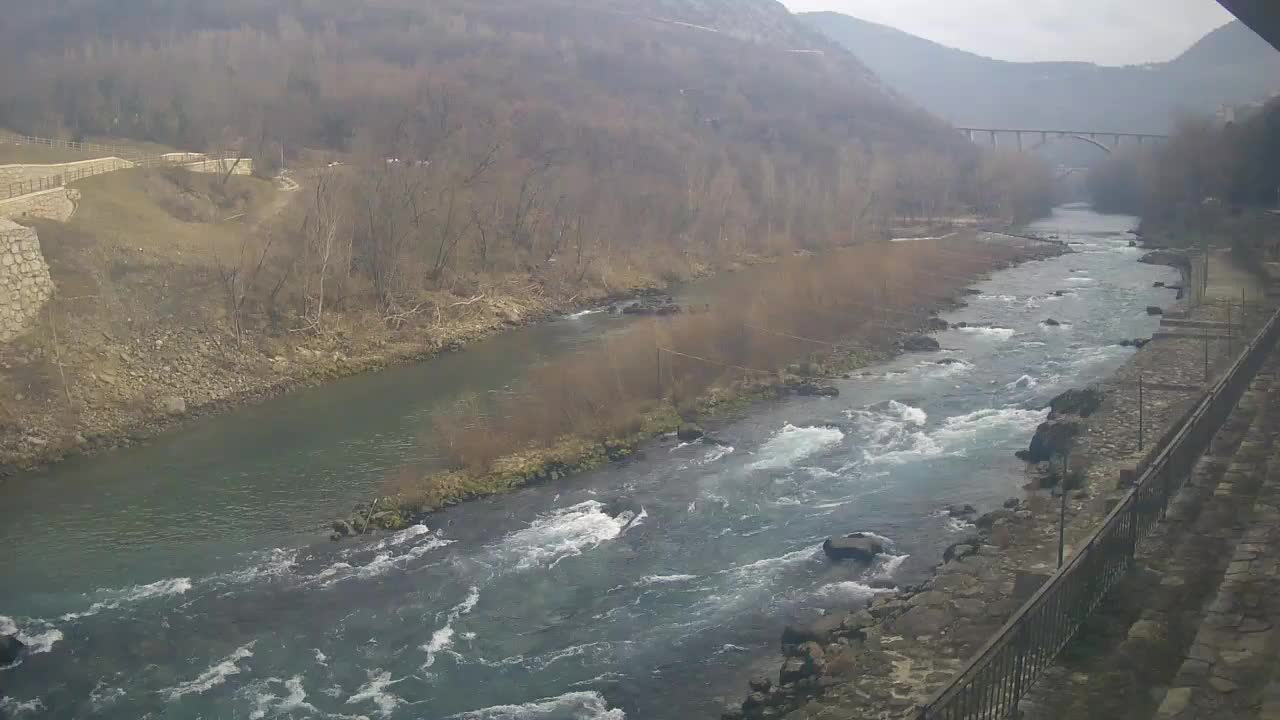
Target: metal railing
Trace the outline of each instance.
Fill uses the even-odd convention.
[[[18,135],[0,134],[0,143],[61,147],[79,151],[107,153],[104,157],[64,163],[54,163],[53,166],[67,166],[101,160],[99,162],[28,180],[10,183],[0,186],[0,201],[11,199],[36,192],[54,189],[84,178],[129,167],[153,168],[165,166],[176,167],[200,163],[221,163],[242,158],[237,152],[225,152],[216,154],[175,152],[159,154],[144,154],[123,146],[111,146]]]
[[[0,134],[0,143],[40,146],[55,148],[62,148],[79,151],[104,153],[104,156],[114,156],[129,160],[150,156],[133,147],[116,145],[105,145],[31,136],[6,134]]]
[[[0,191],[0,200],[6,200],[37,192],[59,188],[67,184],[81,179],[127,167],[135,166],[137,164],[123,165],[118,162],[105,162],[79,167],[60,173],[7,184]]]
[[[917,713],[920,720],[954,720],[1011,718],[1020,700],[1133,563],[1138,544],[1165,514],[1171,499],[1188,478],[1193,467],[1234,408],[1280,337],[1280,312],[1273,315],[1224,376],[1184,418],[1170,442],[1160,448],[1124,498],[1072,556],[969,661],[962,670]]]

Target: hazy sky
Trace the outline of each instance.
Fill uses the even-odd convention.
[[[943,44],[1000,59],[1022,61],[1045,60],[1080,60],[1108,64],[1131,64],[1171,59],[1211,30],[1233,19],[1215,0],[781,0],[793,11],[830,10],[888,25]]]

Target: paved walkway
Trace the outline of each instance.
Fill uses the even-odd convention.
[[[1258,302],[1261,298],[1264,291],[1264,286],[1256,274],[1249,269],[1241,266],[1236,262],[1228,250],[1211,250],[1209,261],[1209,281],[1204,300],[1208,303],[1242,303],[1242,297],[1251,303]]]
[[[1178,705],[1189,692],[1177,687],[1193,651],[1202,628],[1236,620],[1207,612],[1221,583],[1233,569],[1233,551],[1248,535],[1255,508],[1273,477],[1280,490],[1280,461],[1272,461],[1280,428],[1280,353],[1275,354],[1257,377],[1215,441],[1212,454],[1198,464],[1190,480],[1171,505],[1168,516],[1140,546],[1136,571],[1119,586],[1019,707],[1027,720],[1052,719],[1151,718],[1162,702]],[[1226,677],[1216,678],[1212,672],[1202,679],[1227,689]],[[1165,717],[1209,717],[1195,713]]]
[[[1280,513],[1280,448],[1273,447],[1279,431],[1270,421],[1259,444],[1245,446],[1238,457],[1239,472],[1225,478],[1217,493],[1247,493],[1249,488],[1259,485],[1255,502],[1222,530],[1239,529],[1239,537],[1221,582],[1168,693],[1155,716],[1161,720],[1188,719],[1280,718],[1277,688],[1277,654],[1280,649]],[[1280,413],[1280,387],[1268,393],[1266,413]]]

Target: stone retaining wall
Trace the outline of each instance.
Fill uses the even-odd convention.
[[[25,227],[6,219],[0,218],[0,342],[8,342],[29,329],[38,314],[52,295],[54,287],[34,229]]]
[[[79,197],[79,190],[64,187],[58,187],[53,189],[20,196],[5,200],[0,200],[0,218],[8,218],[35,217],[64,222],[70,219],[75,209],[75,204]]]
[[[224,173],[229,171],[235,175],[250,175],[253,171],[253,163],[251,159],[244,158],[239,160],[226,158],[228,159],[221,159],[204,160],[181,165],[182,168],[192,172],[209,173]]]
[[[117,157],[107,157],[88,160],[56,164],[22,164],[0,165],[0,189],[12,184],[35,181],[45,178],[74,174],[78,171],[85,174],[98,174],[134,166],[133,162]]]

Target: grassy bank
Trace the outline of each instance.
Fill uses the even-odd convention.
[[[900,350],[903,337],[943,327],[935,313],[956,303],[963,289],[990,271],[1025,260],[1058,254],[1060,248],[959,238],[870,244],[814,257],[794,257],[726,288],[710,306],[640,324],[569,357],[531,370],[512,393],[493,403],[472,397],[432,421],[435,450],[448,459],[452,469],[425,477],[398,477],[387,482],[387,498],[379,502],[384,526],[390,527],[469,498],[504,492],[532,483],[549,481],[631,455],[641,442],[748,401],[798,393],[829,392],[825,382]]]

